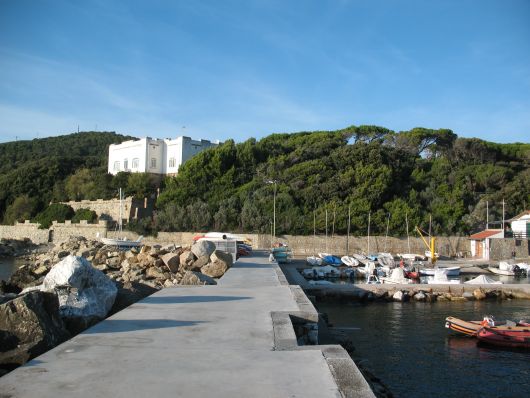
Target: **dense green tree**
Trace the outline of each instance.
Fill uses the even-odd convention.
[[[79,208],[81,209],[76,210],[71,220],[74,223],[78,223],[82,220],[86,220],[90,223],[94,223],[97,219],[97,215],[95,211],[89,209],[83,208]]]
[[[70,206],[62,204],[57,203],[51,204],[45,209],[41,212],[35,217],[35,221],[41,224],[41,228],[49,228],[52,224],[53,221],[63,222],[66,220],[71,220],[74,215],[74,210]]]
[[[7,207],[4,218],[4,224],[12,225],[17,221],[22,222],[25,220],[29,220],[35,213],[37,205],[37,201],[27,195],[23,195],[16,198],[12,204]]]

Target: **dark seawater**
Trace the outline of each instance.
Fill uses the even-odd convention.
[[[372,303],[367,305],[324,302],[317,304],[318,310],[328,314],[329,320],[335,327],[348,327],[354,329],[345,331],[355,344],[354,360],[362,362],[363,366],[380,378],[396,397],[521,397],[530,396],[530,352],[478,347],[474,338],[457,335],[444,327],[446,316],[454,316],[468,320],[480,320],[486,314],[492,314],[498,319],[530,319],[530,301],[523,300],[501,301],[485,301],[420,303]]]
[[[17,261],[15,258],[11,257],[0,257],[0,280],[5,280],[7,281],[10,277],[20,265],[20,261]]]

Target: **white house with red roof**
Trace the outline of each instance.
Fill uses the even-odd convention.
[[[504,238],[504,229],[487,229],[485,230],[474,234],[469,237],[470,241],[471,253],[472,257],[489,260],[490,249],[491,245],[491,239]]]

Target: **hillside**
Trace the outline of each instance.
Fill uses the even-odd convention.
[[[109,179],[106,175],[109,144],[122,142],[133,138],[109,132],[82,132],[68,135],[24,141],[9,142],[0,144],[0,220],[3,220],[7,208],[19,198],[17,203],[21,202],[28,207],[28,214],[34,215],[41,210],[52,200],[66,200],[65,187],[66,180],[80,170],[84,169],[91,170],[92,178],[101,189],[97,194],[104,196],[114,195],[107,187]]]
[[[390,235],[406,235],[405,214],[411,231],[416,224],[427,229],[431,215],[435,234],[454,234],[467,233],[485,225],[486,202],[489,202],[490,220],[502,220],[502,200],[506,200],[506,216],[513,216],[530,204],[530,144],[496,144],[477,139],[459,138],[452,131],[417,128],[403,132],[396,132],[377,126],[352,126],[338,131],[304,132],[292,134],[274,134],[257,141],[253,139],[237,144],[230,140],[219,147],[200,153],[183,165],[177,177],[166,179],[166,187],[158,201],[159,210],[155,228],[162,230],[238,230],[270,233],[273,214],[274,189],[276,185],[276,233],[313,234],[313,223],[315,218],[318,233],[324,233],[327,210],[329,233],[347,233],[348,208],[351,214],[351,232],[365,236],[370,212],[372,233],[386,234],[387,222]]]

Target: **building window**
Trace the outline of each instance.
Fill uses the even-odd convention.
[[[132,167],[133,169],[137,169],[139,166],[139,159],[137,158],[133,158],[132,163]]]
[[[151,158],[151,167],[152,169],[156,168],[156,158]]]
[[[124,170],[126,171],[128,168],[128,159],[124,159]]]
[[[169,167],[175,167],[176,163],[175,158],[170,158],[169,161]]]
[[[119,161],[115,161],[114,164],[114,171],[119,171],[120,169],[120,163]]]

